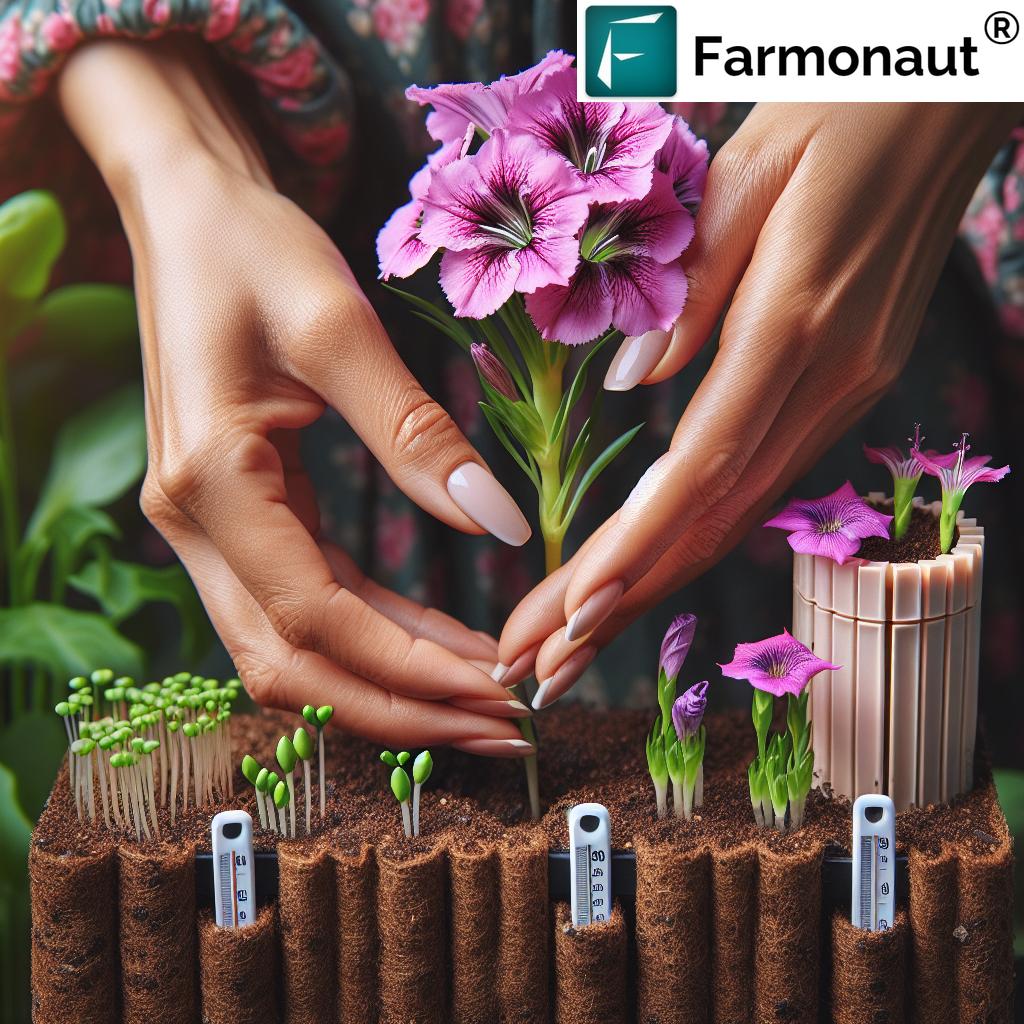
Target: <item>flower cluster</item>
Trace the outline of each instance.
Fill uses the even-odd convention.
[[[673,803],[675,816],[689,820],[694,809],[703,806],[703,760],[706,743],[706,732],[703,722],[707,699],[708,681],[702,681],[689,688],[682,696],[676,697],[677,680],[693,639],[697,621],[694,615],[687,613],[678,616],[672,621],[663,641],[660,655],[658,679],[658,699],[660,712],[647,739],[646,749],[649,771],[655,788],[658,818],[667,816],[667,794],[669,778],[673,787]]]
[[[817,657],[805,646],[785,631],[780,635],[757,642],[737,644],[732,661],[719,667],[727,677],[747,680],[754,689],[752,711],[759,752],[748,768],[749,792],[756,824],[781,830],[800,827],[813,778],[813,751],[811,741],[811,726],[807,718],[808,683],[819,673],[840,668]],[[787,730],[769,737],[775,697],[787,696]]]
[[[939,523],[941,552],[948,553],[954,539],[957,515],[968,487],[977,482],[998,482],[1010,471],[1010,466],[988,467],[991,456],[966,457],[970,447],[965,433],[950,454],[921,449],[922,437],[917,423],[909,452],[894,447],[872,448],[865,445],[864,452],[869,462],[886,465],[893,479],[893,516],[883,514],[859,497],[849,481],[830,495],[814,500],[794,499],[778,514],[763,525],[789,530],[788,542],[795,552],[826,556],[841,565],[857,555],[862,540],[871,537],[898,540],[904,537],[910,524],[916,491],[922,475],[926,473],[939,479],[942,491],[942,506]]]
[[[481,319],[497,312],[516,292],[525,297],[527,312],[544,339],[574,345],[595,339],[611,326],[629,335],[671,328],[686,302],[686,277],[677,259],[690,242],[706,176],[707,148],[680,119],[653,103],[587,103],[576,100],[576,72],[571,55],[554,50],[532,69],[489,83],[461,83],[406,90],[408,98],[432,107],[426,129],[441,144],[410,182],[410,201],[396,210],[377,238],[381,277],[409,277],[441,250],[440,282],[458,317]]]

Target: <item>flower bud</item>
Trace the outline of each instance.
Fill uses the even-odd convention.
[[[703,681],[694,685],[675,701],[672,708],[672,719],[675,730],[680,743],[697,733],[701,725],[707,702],[706,694],[708,686],[708,681]]]
[[[674,680],[678,675],[688,652],[694,636],[697,621],[696,616],[690,613],[685,613],[675,617],[667,630],[661,646],[659,664],[667,679]]]
[[[512,402],[520,401],[521,397],[507,368],[495,354],[486,344],[472,342],[470,350],[473,361],[481,377],[496,391]]]

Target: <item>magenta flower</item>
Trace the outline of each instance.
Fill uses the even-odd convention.
[[[544,338],[572,345],[584,343],[601,334],[610,324],[630,337],[656,328],[669,330],[684,308],[688,280],[677,259],[693,237],[693,217],[678,203],[668,176],[655,171],[650,192],[644,199],[611,205],[598,205],[592,208],[580,243],[581,262],[573,280],[541,288],[527,298],[527,309]]]
[[[467,130],[461,139],[446,143],[428,157],[427,162],[410,180],[411,201],[396,209],[378,234],[376,243],[381,280],[387,280],[391,277],[407,278],[427,264],[437,251],[437,247],[426,244],[418,237],[424,211],[423,200],[428,191],[433,174],[466,154],[472,137],[472,130]]]
[[[536,65],[516,75],[502,77],[488,85],[480,83],[449,83],[430,88],[411,86],[406,90],[406,97],[423,105],[431,105],[435,110],[426,119],[427,132],[438,141],[449,142],[461,138],[469,125],[487,135],[507,125],[510,110],[518,98],[540,88],[551,74],[571,66],[574,57],[559,50],[550,52]]]
[[[457,161],[434,173],[424,203],[425,210],[418,236],[425,244],[445,248],[439,280],[458,317],[480,319],[494,312],[517,290],[526,294],[547,285],[567,283],[580,260],[576,235],[587,217],[588,198],[578,190],[571,171],[557,155],[543,152],[531,139],[498,131],[472,156]]]
[[[968,435],[965,433],[950,455],[934,458],[931,453],[913,452],[914,457],[928,473],[939,478],[942,491],[942,505],[940,517],[940,543],[942,552],[947,553],[951,549],[956,527],[956,518],[966,491],[973,484],[979,482],[998,482],[1011,471],[1008,465],[997,468],[987,466],[992,456],[966,457],[970,447],[967,442]]]
[[[682,118],[674,116],[671,130],[658,156],[656,167],[670,177],[677,200],[692,214],[696,215],[704,192],[708,168],[708,148],[705,139],[698,140]]]
[[[748,680],[753,687],[779,697],[787,693],[798,697],[812,678],[820,672],[841,668],[819,658],[809,649],[784,630],[782,634],[754,643],[737,644],[732,662],[719,666],[726,677]]]
[[[662,642],[659,659],[659,667],[669,681],[674,680],[678,675],[689,651],[694,636],[698,618],[693,613],[684,613],[675,617],[669,625]]]
[[[507,368],[495,354],[486,344],[472,343],[470,347],[470,353],[474,363],[481,377],[496,391],[513,402],[520,401],[521,397]]]
[[[901,449],[894,446],[875,448],[864,445],[863,450],[866,458],[872,463],[886,466],[895,482],[901,480],[918,480],[924,471],[924,465],[916,456],[924,439],[920,432],[920,424],[915,424],[914,437],[909,439],[911,443],[911,449],[906,453]],[[921,453],[933,462],[944,467],[951,466],[958,456],[956,451],[946,456],[932,450]]]
[[[944,496],[948,493],[962,496],[972,484],[980,482],[998,482],[1011,471],[1008,465],[997,468],[987,467],[992,457],[984,455],[967,458],[966,454],[970,449],[967,440],[968,435],[964,434],[959,445],[955,446],[953,452],[943,456],[937,456],[931,452],[914,451],[913,456],[923,469],[930,474],[939,478]]]
[[[707,702],[706,694],[708,686],[708,681],[702,681],[691,687],[673,703],[671,715],[673,724],[678,738],[681,743],[698,732],[704,715]]]
[[[813,500],[794,499],[777,515],[763,525],[791,531],[787,540],[795,552],[819,555],[830,558],[842,565],[859,550],[861,539],[873,536],[889,539],[889,526],[893,518],[872,508],[855,492],[848,480],[844,485],[830,495]]]
[[[551,73],[543,89],[520,97],[509,118],[509,131],[527,133],[546,148],[560,153],[574,169],[592,201],[609,202],[643,198],[650,189],[655,159],[673,126],[673,119],[657,103],[584,103],[577,100],[577,71],[570,67]]]

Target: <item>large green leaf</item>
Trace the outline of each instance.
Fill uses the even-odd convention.
[[[31,828],[30,822],[19,804],[17,778],[8,767],[0,762],[0,1021],[29,1023],[29,911],[27,859]]]
[[[44,291],[53,265],[63,248],[66,237],[65,221],[59,204],[52,193],[34,190],[22,193],[0,205],[0,292],[17,300],[34,300]]]
[[[52,785],[63,755],[67,748],[66,734],[61,720],[53,713],[30,712],[18,716],[0,732],[0,759],[13,772],[17,782],[22,809],[29,820],[35,820],[41,812]]]
[[[42,666],[58,679],[89,672],[98,667],[110,667],[118,673],[141,677],[144,671],[143,652],[139,647],[119,634],[107,619],[98,614],[38,602],[13,608],[0,608],[0,665],[33,664]]]
[[[66,423],[58,434],[53,459],[38,503],[28,526],[27,534],[30,538],[46,530],[54,520],[72,506],[101,507],[124,495],[144,474],[146,463],[146,442],[143,399],[140,388],[133,385],[92,406]]]
[[[119,286],[100,284],[75,284],[56,289],[45,296],[38,305],[36,321],[40,329],[38,345],[80,359],[93,359],[119,349],[137,339],[138,332],[135,302],[131,290]]]
[[[150,602],[165,602],[175,606],[182,625],[182,656],[187,660],[198,657],[209,637],[208,620],[191,580],[180,564],[158,568],[115,560],[104,561],[93,560],[68,580],[72,586],[95,599],[116,625]]]

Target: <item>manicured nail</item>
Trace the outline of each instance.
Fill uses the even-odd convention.
[[[610,615],[620,600],[624,591],[624,583],[620,580],[615,580],[604,585],[593,594],[570,616],[565,633],[565,639],[571,642],[590,633]]]
[[[508,673],[510,667],[500,662],[495,665],[495,666],[491,672],[491,678],[500,684]]]
[[[652,330],[639,336],[627,337],[621,344],[608,369],[604,382],[604,390],[619,392],[631,390],[651,373],[666,353],[672,336],[672,331]]]
[[[459,749],[469,753],[483,756],[506,757],[522,757],[534,753],[534,746],[522,739],[492,739],[482,738],[459,741],[453,745]]]
[[[466,710],[476,713],[505,718],[520,718],[530,716],[531,709],[517,699],[505,700],[490,700],[482,698],[453,698],[450,702],[454,705]]]
[[[490,472],[477,463],[467,462],[453,471],[447,480],[447,490],[454,501],[473,521],[503,542],[513,546],[522,546],[531,537],[531,528],[513,499]]]
[[[568,691],[598,653],[596,648],[588,645],[577,650],[560,666],[550,678],[541,682],[532,702],[533,710],[539,710],[548,706]]]

